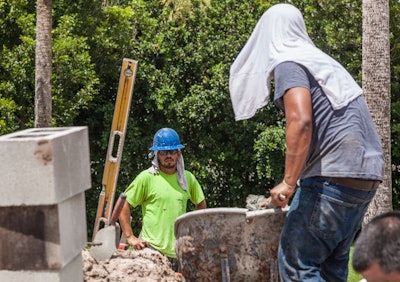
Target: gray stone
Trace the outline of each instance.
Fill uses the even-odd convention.
[[[83,281],[82,260],[81,253],[86,244],[87,230],[86,226],[85,191],[91,187],[88,132],[86,127],[68,127],[64,128],[35,128],[0,136],[0,154],[2,158],[0,165],[0,269],[0,281],[55,281]]]
[[[0,270],[0,281],[15,282],[23,282],[27,281],[32,282],[43,282],[47,281],[56,282],[76,282],[83,281],[82,259],[82,255],[78,254],[70,263],[60,270],[50,270],[34,271],[30,270],[24,271],[20,271],[12,270],[14,271],[6,270]]]
[[[84,193],[80,193],[56,205],[40,206],[24,206],[0,207],[0,269],[17,270],[32,270],[61,269],[71,261],[86,246],[87,231],[85,211],[85,204]]]
[[[90,159],[87,127],[67,127],[65,128],[34,128],[0,136],[0,153],[1,157],[0,168],[0,206],[29,205],[50,205],[59,203],[68,198],[91,188]]]

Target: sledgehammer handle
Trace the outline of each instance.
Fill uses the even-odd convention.
[[[110,221],[111,221],[110,224],[114,224],[118,219],[122,210],[123,207],[126,199],[126,195],[125,193],[121,193],[114,208]]]

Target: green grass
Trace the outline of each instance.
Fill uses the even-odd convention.
[[[352,246],[350,250],[350,254],[349,267],[348,267],[349,269],[348,280],[346,281],[351,282],[357,282],[361,280],[362,278],[362,276],[354,271],[354,270],[351,263],[352,259],[353,249],[354,247]]]

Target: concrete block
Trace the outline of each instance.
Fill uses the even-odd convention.
[[[85,199],[84,192],[82,192],[56,205],[40,206],[24,206],[0,207],[0,270],[20,270],[27,271],[34,270],[38,271],[49,270],[59,270],[65,268],[82,250],[86,244],[87,231],[85,209]]]
[[[87,241],[87,232],[86,211],[85,194],[83,192],[63,202],[59,206],[59,222],[60,234],[61,262],[64,266],[68,262],[85,248]]]
[[[80,252],[70,263],[61,269],[54,270],[32,271],[20,271],[0,270],[0,281],[15,282],[27,281],[32,282],[41,282],[45,281],[58,282],[79,282],[83,280],[82,256]]]
[[[31,205],[51,205],[59,203],[66,199],[91,188],[90,159],[88,136],[88,131],[86,127],[66,127],[64,128],[34,128],[0,136],[0,153],[2,161],[0,163],[0,206]]]

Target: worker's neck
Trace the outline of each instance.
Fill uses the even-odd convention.
[[[172,168],[170,168],[160,167],[160,170],[164,173],[170,175],[175,174],[176,172],[176,167]]]

